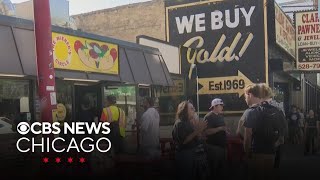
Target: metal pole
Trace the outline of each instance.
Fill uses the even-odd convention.
[[[196,90],[197,96],[197,109],[198,117],[200,117],[199,110],[199,81],[198,74],[197,65],[196,68],[196,77],[197,75],[196,80],[197,81],[196,84],[197,92]]]
[[[53,60],[52,45],[51,22],[50,11],[49,0],[33,0],[34,10],[34,25],[36,49],[37,70],[38,90],[39,96],[41,103],[41,122],[48,122],[53,123],[52,110],[56,108],[56,101],[55,74]]]
[[[301,86],[302,92],[302,104],[305,111],[307,112],[306,97],[306,92],[307,94],[306,89],[305,75],[303,72],[301,75],[301,80],[302,88]]]

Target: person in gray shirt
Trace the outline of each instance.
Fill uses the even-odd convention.
[[[159,142],[160,138],[159,125],[160,121],[160,117],[158,112],[154,107],[154,102],[152,98],[148,97],[144,99],[144,104],[143,104],[145,111],[142,116],[140,122],[140,144],[139,148],[140,154],[149,159],[150,158],[152,159],[160,157],[160,144]]]

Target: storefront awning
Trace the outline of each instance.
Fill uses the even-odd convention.
[[[166,65],[158,49],[142,46],[137,44],[100,36],[58,27],[53,27],[52,31],[59,33],[96,40],[117,44],[119,48],[119,56],[120,70],[119,75],[113,75],[98,73],[91,73],[87,72],[56,69],[56,77],[61,78],[104,81],[112,81],[125,83],[144,84],[168,86],[173,86],[173,83]],[[0,44],[0,60],[2,65],[0,67],[0,74],[11,74],[31,76],[36,76],[35,41],[33,27],[33,22],[31,21],[0,15],[0,37],[2,41]]]
[[[120,56],[120,76],[123,81],[140,84],[150,84],[166,86],[172,86],[173,82],[171,78],[168,70],[161,56],[160,52],[147,52],[126,48],[120,48],[120,52],[119,50]]]
[[[19,54],[17,50],[15,41],[13,37],[12,30],[12,28],[7,26],[0,26],[0,37],[1,41],[0,46],[0,59],[1,63],[0,68],[0,74],[9,74],[20,75],[24,75],[22,67],[20,60]]]

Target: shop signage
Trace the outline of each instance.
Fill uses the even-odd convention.
[[[57,112],[56,117],[57,115],[57,121],[61,123],[62,122],[64,122],[66,117],[67,111],[65,106],[63,106],[65,105],[60,103],[58,104],[57,105]]]
[[[296,32],[296,43],[297,69],[302,70],[320,70],[320,24],[318,15],[318,11],[307,11],[305,12],[296,12],[295,16]]]
[[[170,87],[158,87],[160,88],[155,90],[160,93],[160,96],[184,96],[185,91],[184,88],[184,80],[179,79],[181,80],[175,79],[177,80],[173,80],[174,82],[174,86]]]
[[[199,90],[199,94],[227,94],[234,93],[236,92],[239,96],[240,98],[244,93],[244,89],[246,84],[252,84],[251,80],[249,79],[239,71],[237,76],[222,77],[210,78],[200,78],[199,81],[199,85],[200,83],[203,87]]]
[[[119,74],[118,45],[88,39],[52,32],[52,43],[53,49],[54,67],[57,69],[61,69],[81,71],[102,73],[111,74]]]
[[[196,70],[199,79],[200,107],[202,103],[201,98],[209,101],[215,94],[226,101],[230,99],[230,102],[226,102],[226,109],[229,111],[239,111],[247,108],[243,96],[239,98],[242,94],[240,91],[251,82],[257,83],[268,82],[268,72],[267,65],[268,53],[266,23],[266,10],[265,1],[258,1],[244,0],[240,3],[236,0],[231,0],[227,1],[207,1],[167,7],[167,39],[172,45],[181,46],[181,72],[187,77],[190,71],[194,74]],[[204,105],[203,110],[207,111],[208,107]],[[195,68],[191,68],[191,64],[196,64]],[[197,88],[192,86],[187,88]]]
[[[288,16],[286,16],[286,15],[277,4],[276,2],[275,5],[275,29],[276,39],[276,43],[281,47],[288,53],[293,57],[295,57],[295,29],[293,25]]]

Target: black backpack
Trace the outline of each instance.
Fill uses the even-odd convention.
[[[260,121],[257,125],[256,134],[266,141],[266,143],[274,144],[278,140],[280,136],[284,134],[286,120],[284,115],[281,109],[272,105],[267,102],[262,102],[261,105],[256,108],[258,110],[259,114],[259,121]]]

